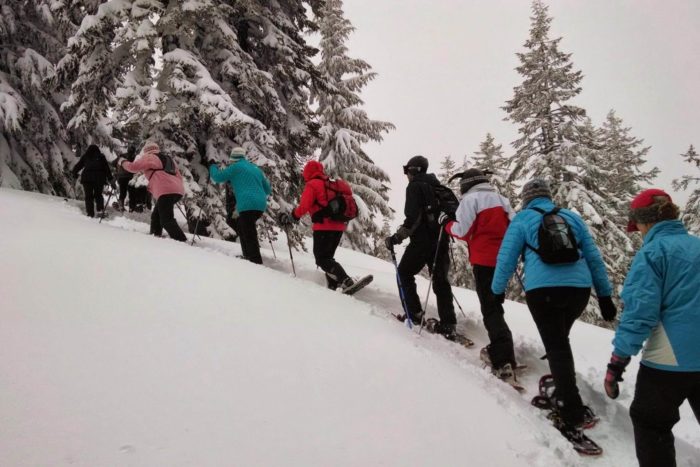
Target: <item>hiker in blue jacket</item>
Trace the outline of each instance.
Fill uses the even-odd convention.
[[[233,190],[237,204],[236,209],[239,215],[237,221],[238,233],[244,258],[256,264],[262,264],[262,260],[256,227],[256,223],[267,208],[267,198],[271,191],[269,182],[260,168],[246,159],[245,150],[239,146],[232,150],[230,157],[232,164],[221,170],[214,162],[210,166],[210,177],[213,183],[229,182]]]
[[[646,341],[637,378],[635,394],[629,411],[634,427],[636,453],[640,466],[676,466],[672,427],[680,420],[679,408],[686,398],[700,423],[700,289],[700,238],[690,235],[678,219],[679,209],[672,201],[670,196],[662,190],[650,189],[640,193],[631,203],[628,231],[640,231],[645,242],[634,258],[621,294],[624,308],[613,342],[614,348],[604,384],[607,395],[615,399],[619,394],[618,383],[631,357],[639,352]]]
[[[567,223],[577,243],[570,246],[579,259],[572,262],[560,264],[547,264],[536,250],[540,249],[539,232],[545,214],[555,209],[549,185],[545,180],[534,179],[524,185],[521,195],[523,209],[514,217],[507,230],[498,254],[496,267],[491,287],[499,302],[503,302],[507,285],[516,270],[520,257],[524,257],[524,285],[527,303],[544,345],[556,388],[553,399],[556,405],[554,425],[567,436],[574,437],[582,435],[581,429],[595,422],[592,412],[584,406],[577,387],[573,356],[569,340],[570,328],[587,306],[591,291],[591,285],[595,287],[603,317],[607,321],[614,320],[616,309],[611,298],[612,288],[600,253],[587,227],[579,215],[566,209],[560,209],[557,214]]]

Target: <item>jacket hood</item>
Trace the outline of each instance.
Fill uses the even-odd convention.
[[[545,196],[541,196],[536,198],[535,198],[528,202],[522,209],[526,209],[535,207],[546,210],[551,210],[556,206],[551,199]]]
[[[438,178],[432,173],[422,174],[424,173],[416,173],[412,181],[426,183],[432,186],[436,186],[440,185]]]
[[[647,233],[644,238],[644,244],[647,244],[657,237],[661,237],[669,235],[686,235],[688,232],[681,220],[668,220],[656,223]]]
[[[98,157],[101,153],[100,149],[95,145],[90,145],[87,149],[85,155],[88,159],[89,158],[93,159]]]
[[[320,178],[324,179],[327,178],[322,164],[317,161],[314,160],[307,162],[303,170],[303,179],[307,182],[315,178]]]

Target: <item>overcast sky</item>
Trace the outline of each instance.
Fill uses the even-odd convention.
[[[500,109],[522,79],[514,69],[519,63],[514,53],[524,51],[523,45],[529,34],[531,3],[525,0],[345,0],[346,17],[357,27],[348,44],[351,56],[366,59],[380,76],[362,92],[370,118],[390,121],[398,127],[379,145],[367,145],[368,152],[377,164],[387,170],[392,178],[391,204],[401,219],[406,181],[400,167],[414,154],[424,154],[430,161],[432,170],[437,171],[440,161],[448,154],[461,163],[463,156],[476,151],[487,132],[491,132],[508,155],[512,154],[511,142],[516,138],[517,126],[502,119],[507,115]],[[691,144],[700,145],[700,0],[551,0],[547,2],[552,18],[551,38],[562,37],[561,50],[572,55],[574,66],[583,72],[582,92],[574,102],[587,110],[595,125],[600,125],[610,109],[614,109],[636,136],[652,147],[649,160],[663,171],[655,184],[670,191],[670,181],[688,169],[679,156]],[[679,201],[685,201],[687,195],[675,194]]]

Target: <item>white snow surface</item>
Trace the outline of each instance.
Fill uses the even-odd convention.
[[[374,282],[352,298],[327,290],[310,254],[297,251],[294,256],[298,277],[293,278],[284,240],[263,251],[265,268],[236,258],[240,245],[205,238],[193,246],[147,236],[148,225],[119,216],[100,223],[83,215],[74,201],[0,188],[0,466],[586,466],[636,466],[631,426],[626,409],[631,401],[638,360],[632,362],[617,402],[603,397],[602,384],[612,332],[577,322],[571,336],[583,398],[603,419],[588,434],[605,449],[602,458],[581,458],[529,401],[547,367],[539,358],[544,351],[525,305],[507,302],[507,319],[513,330],[518,358],[530,368],[520,381],[528,388],[523,396],[493,377],[479,364],[478,349],[487,343],[475,294],[470,290],[454,289],[467,317],[458,312],[459,329],[478,343],[470,350],[433,335],[410,331],[389,314],[401,311],[392,264],[342,248],[336,256],[352,276],[375,274]],[[688,406],[675,430],[678,465],[700,465],[700,432]],[[428,282],[419,278],[419,293],[423,298]],[[433,297],[428,313],[435,314]]]

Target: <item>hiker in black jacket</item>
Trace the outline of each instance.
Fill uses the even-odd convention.
[[[95,217],[95,204],[96,204],[98,216],[101,216],[104,210],[104,201],[102,193],[105,184],[109,181],[114,189],[116,186],[109,165],[105,157],[96,145],[90,145],[84,154],[72,170],[73,175],[77,176],[78,172],[82,171],[80,180],[84,188],[85,198],[86,214],[90,217]]]
[[[447,235],[443,235],[438,246],[438,240],[441,228],[438,222],[439,210],[432,186],[438,186],[439,182],[434,174],[427,174],[428,162],[424,156],[415,156],[403,167],[409,181],[406,191],[406,198],[404,211],[405,220],[397,232],[385,240],[386,247],[393,250],[393,245],[398,244],[408,237],[410,241],[399,263],[398,270],[406,306],[413,322],[417,324],[421,322],[424,313],[416,288],[415,277],[427,264],[432,275],[432,286],[437,299],[437,305],[440,321],[436,331],[442,334],[449,339],[454,339],[456,322],[452,291],[448,277],[450,262]],[[434,260],[436,267],[432,271]]]
[[[133,174],[127,171],[120,166],[117,166],[117,174],[116,176],[119,188],[119,209],[123,211],[125,210],[125,201],[128,193],[129,201],[129,210],[133,212],[136,208],[136,188],[130,184],[133,177]],[[133,146],[129,146],[126,154],[121,157],[133,163],[136,155],[136,148]]]

